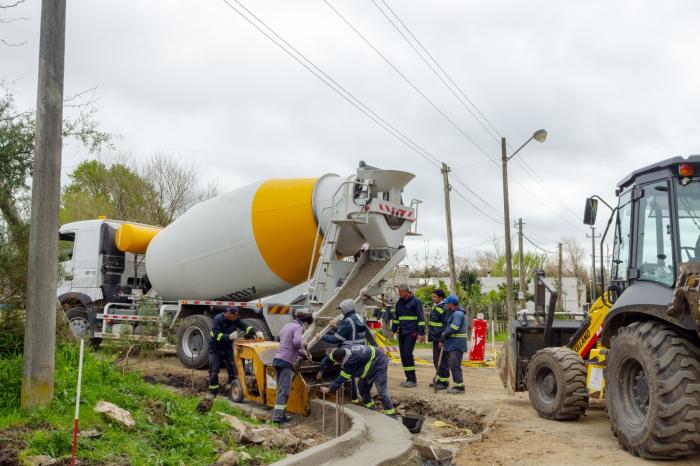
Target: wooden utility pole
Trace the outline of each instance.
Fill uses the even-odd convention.
[[[526,286],[525,275],[524,260],[523,241],[522,218],[518,218],[518,223],[519,252],[519,271],[520,301],[520,309],[526,309]]]
[[[502,155],[501,159],[502,177],[504,212],[504,223],[505,251],[507,294],[507,309],[508,321],[513,320],[515,316],[514,311],[513,280],[511,242],[510,229],[509,204],[507,165],[508,161],[506,139],[502,136],[501,141]]]
[[[24,361],[21,396],[21,407],[32,410],[47,406],[53,397],[55,355],[56,307],[56,291],[57,281],[60,178],[62,139],[66,0],[42,0],[35,143],[35,155],[33,169],[31,215],[29,246],[25,335],[24,340]]]
[[[592,280],[591,295],[590,302],[592,303],[595,301],[597,292],[596,287],[596,264],[595,266],[596,258],[595,254],[596,242],[596,237],[599,237],[600,235],[596,236],[595,231],[595,226],[591,226],[591,235],[586,237],[590,237],[592,241]]]
[[[450,189],[448,174],[450,170],[448,166],[443,162],[441,171],[443,178],[444,196],[447,234],[448,250],[448,262],[451,284],[450,288],[452,294],[457,295],[457,280],[455,268],[452,229],[451,218],[450,197],[449,193]]]
[[[558,243],[558,277],[557,281],[558,295],[558,310],[561,311],[564,309],[563,300],[563,281],[562,277],[563,267],[563,262],[562,243]]]

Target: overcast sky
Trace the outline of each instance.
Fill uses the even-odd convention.
[[[536,129],[545,128],[550,133],[545,143],[532,142],[510,162],[511,218],[524,218],[526,235],[546,249],[555,250],[558,238],[574,236],[591,251],[581,219],[585,197],[595,192],[613,201],[615,184],[631,170],[668,157],[698,153],[700,98],[700,36],[697,32],[700,3],[691,1],[421,1],[385,1],[512,147],[517,149]],[[442,181],[439,169],[416,154],[323,84],[220,0],[181,1],[70,0],[67,9],[65,96],[98,86],[98,118],[104,130],[119,135],[118,150],[139,160],[159,150],[199,167],[202,178],[228,190],[263,178],[319,176],[326,173],[350,174],[360,159],[377,166],[414,172],[418,177],[406,188],[406,197],[423,199],[419,218],[422,237],[407,240],[410,258],[423,255],[426,242],[444,258],[446,249]],[[455,188],[482,211],[499,220],[503,206],[500,166],[489,159],[500,158],[499,136],[491,136],[445,87],[370,0],[328,1],[459,128],[454,126],[406,82],[321,0],[240,2],[352,94],[437,159],[446,163],[487,205],[454,180]],[[40,0],[31,1],[3,15],[29,19],[0,25],[0,37],[9,42],[27,42],[21,47],[0,46],[0,79],[11,82],[20,107],[29,108],[35,104],[40,8]],[[451,196],[456,254],[471,257],[479,250],[493,249],[488,239],[503,236],[503,226],[484,216],[455,193]],[[63,154],[64,174],[88,155],[70,146]],[[603,228],[608,213],[602,210],[597,224]]]

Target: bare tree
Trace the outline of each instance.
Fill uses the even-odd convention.
[[[0,3],[0,12],[14,8],[19,6],[27,0],[18,0],[8,3]],[[29,19],[25,17],[15,17],[9,18],[4,16],[0,16],[0,24],[7,24],[18,21],[26,21]],[[8,47],[15,47],[24,45],[27,41],[16,42],[12,42],[7,40],[0,37],[0,43]]]
[[[145,163],[142,176],[151,184],[157,195],[156,202],[158,206],[156,217],[157,223],[165,227],[191,206],[211,196],[216,194],[217,189],[209,186],[203,191],[198,190],[198,170],[194,165],[187,166],[181,165],[174,159],[167,156],[163,153],[156,153]]]

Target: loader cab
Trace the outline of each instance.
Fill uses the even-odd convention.
[[[700,155],[687,157],[676,157],[637,170],[619,182],[616,191],[618,202],[609,220],[602,242],[606,241],[606,236],[612,234],[612,255],[610,271],[610,288],[613,300],[613,306],[604,326],[603,343],[607,344],[609,339],[619,327],[633,320],[657,319],[670,322],[675,325],[689,330],[694,328],[693,323],[670,317],[666,311],[671,303],[679,265],[685,262],[700,261]],[[596,199],[588,198],[583,223],[590,225],[595,225]]]

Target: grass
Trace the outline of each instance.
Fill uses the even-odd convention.
[[[197,398],[181,396],[162,386],[147,384],[139,375],[132,373],[123,374],[114,365],[114,358],[96,354],[86,349],[84,361],[80,416],[80,430],[96,429],[102,436],[93,439],[79,438],[77,452],[78,459],[95,463],[146,465],[203,465],[213,463],[219,454],[232,449],[243,450],[267,463],[276,461],[285,456],[283,452],[237,446],[229,428],[214,412],[219,411],[245,418],[243,413],[233,408],[224,400],[216,400],[210,413],[200,414],[196,412]],[[27,446],[21,457],[45,454],[58,459],[70,457],[77,373],[78,353],[76,346],[66,344],[57,349],[54,396],[49,408],[32,413],[19,409],[22,365],[22,354],[17,354],[1,357],[0,362],[0,432],[18,434]],[[129,431],[92,410],[99,400],[109,401],[131,412],[136,422],[134,429]]]

